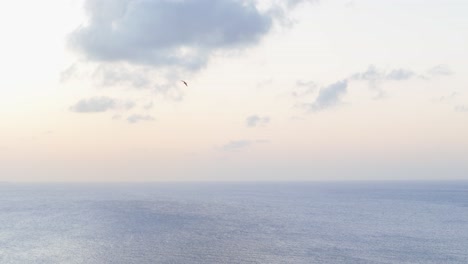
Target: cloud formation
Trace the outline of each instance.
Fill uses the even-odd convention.
[[[70,111],[80,113],[94,113],[105,112],[109,110],[116,109],[122,109],[127,110],[132,109],[135,105],[135,103],[131,101],[121,102],[109,97],[102,96],[100,97],[92,97],[87,99],[83,99],[77,102],[77,103],[70,107]]]
[[[290,8],[292,8],[301,3],[306,2],[312,3],[319,2],[319,0],[286,0],[286,5]]]
[[[127,120],[129,123],[134,124],[143,121],[154,121],[155,119],[155,118],[149,115],[143,115],[135,114],[128,117]]]
[[[128,85],[135,88],[148,88],[151,84],[150,78],[146,74],[148,70],[139,68],[135,69],[131,69],[127,67],[113,65],[101,64],[94,71],[92,75],[93,80],[97,81],[99,85],[104,86],[113,86]]]
[[[258,144],[267,143],[270,141],[264,140],[234,140],[236,141],[231,141],[228,143],[222,146],[220,149],[224,151],[235,151],[253,146],[254,144]]]
[[[455,107],[455,111],[460,112],[468,112],[468,106],[464,105],[459,105]]]
[[[449,102],[451,101],[460,95],[458,92],[452,92],[452,93],[446,96],[442,96],[433,100],[435,102]]]
[[[144,111],[145,110],[149,110],[153,108],[154,107],[154,103],[152,101],[148,103],[144,105],[143,106]]]
[[[87,99],[83,99],[79,101],[74,105],[70,107],[70,110],[74,112],[83,113],[87,113],[104,112],[108,110],[112,109],[116,106],[116,102],[114,99],[107,97],[95,97]]]
[[[123,61],[139,65],[150,65],[154,67],[167,66],[176,66],[186,69],[194,70],[203,67],[207,62],[210,55],[217,50],[240,48],[255,44],[271,29],[273,22],[273,16],[267,12],[261,13],[252,2],[231,0],[209,0],[187,1],[153,0],[140,1],[136,0],[86,0],[85,9],[89,19],[89,23],[75,30],[69,37],[69,45],[80,52],[89,60],[101,62],[114,62]]]
[[[451,75],[454,73],[448,66],[448,65],[441,64],[436,66],[435,66],[430,69],[426,72],[429,72],[427,73],[433,76],[446,76]]]
[[[320,90],[317,98],[314,103],[310,104],[306,104],[306,107],[311,111],[315,112],[324,110],[335,106],[340,104],[341,102],[340,100],[343,95],[347,93],[348,80],[343,80],[332,84]]]
[[[315,82],[311,81],[298,81],[297,80],[296,85],[292,93],[292,96],[295,97],[301,97],[306,96],[310,94],[314,93],[317,88],[317,84]]]
[[[101,86],[128,87],[151,90],[167,99],[180,102],[184,96],[184,87],[180,87],[177,82],[182,75],[186,78],[206,66],[212,56],[254,46],[271,31],[276,20],[281,22],[292,8],[302,2],[313,2],[317,0],[292,0],[272,2],[263,7],[254,0],[85,0],[84,5],[87,21],[68,35],[67,46],[82,56],[82,60],[61,73],[61,81],[83,77]]]
[[[370,65],[366,71],[353,74],[349,79],[356,80],[363,80],[371,82],[376,82],[386,80],[392,80],[397,81],[406,80],[410,79],[415,76],[414,72],[408,69],[400,68],[393,69],[389,71],[377,68],[375,65]]]
[[[221,149],[225,151],[231,151],[240,149],[248,147],[252,145],[252,141],[248,140],[239,140],[235,141],[231,141],[228,143],[222,146]]]
[[[351,75],[349,79],[352,80],[368,81],[370,87],[378,92],[375,98],[380,98],[385,97],[385,91],[380,88],[380,84],[386,81],[404,81],[409,80],[417,76],[416,73],[411,70],[403,68],[396,68],[389,70],[380,69],[373,65],[369,65],[368,69],[363,72],[358,72]]]
[[[249,127],[254,127],[268,124],[270,121],[270,117],[266,116],[261,117],[257,115],[252,115],[246,118],[246,125]]]
[[[410,79],[415,76],[415,73],[413,71],[406,69],[400,68],[398,69],[394,69],[385,75],[385,79],[388,80],[393,80],[397,81],[406,80]]]

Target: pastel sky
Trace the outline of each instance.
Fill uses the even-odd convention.
[[[314,0],[29,0],[0,2],[0,31],[2,35],[0,52],[0,181],[224,181],[369,180],[468,179],[468,0]],[[180,80],[188,81],[187,88]]]

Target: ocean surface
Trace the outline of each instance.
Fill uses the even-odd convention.
[[[48,263],[83,263],[90,264],[121,263],[302,263],[468,263],[468,182],[335,182],[331,183],[199,183],[35,184],[0,183],[0,264]]]

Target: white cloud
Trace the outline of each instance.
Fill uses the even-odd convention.
[[[413,71],[406,69],[400,68],[398,69],[394,69],[387,73],[385,77],[386,80],[394,80],[398,81],[411,79],[411,78],[415,76],[415,74]]]
[[[268,140],[233,140],[235,141],[230,141],[230,142],[226,144],[221,147],[221,150],[226,151],[236,151],[250,147],[256,144],[270,143],[269,142]]]
[[[448,65],[441,64],[436,66],[435,66],[430,69],[426,72],[429,72],[427,73],[433,76],[446,76],[454,74],[454,72],[450,69]]]
[[[222,146],[221,149],[225,151],[232,151],[237,150],[248,147],[252,145],[252,141],[248,140],[239,140],[235,141],[231,141],[228,143]]]
[[[314,103],[304,105],[311,111],[321,111],[335,106],[340,104],[341,102],[340,100],[343,95],[347,93],[348,80],[344,80],[332,84],[320,90],[317,98]]]
[[[135,114],[128,117],[127,120],[129,123],[134,124],[143,121],[154,121],[155,119],[155,118],[149,115],[143,115]]]
[[[106,111],[112,109],[116,106],[116,102],[114,99],[107,97],[94,97],[87,99],[83,99],[79,101],[74,105],[70,107],[70,110],[74,112],[83,113],[105,112]]]
[[[166,0],[157,1],[119,0],[88,0],[84,5],[90,22],[78,28],[69,36],[69,46],[80,52],[89,60],[101,62],[116,62],[123,61],[139,65],[149,65],[156,67],[175,66],[191,70],[195,70],[205,66],[211,54],[217,50],[229,49],[246,47],[255,44],[266,34],[270,31],[274,19],[270,13],[261,13],[254,4],[245,1],[225,0],[170,1]]]
[[[253,127],[265,125],[269,123],[270,121],[270,117],[266,116],[261,117],[257,115],[252,115],[246,118],[246,125],[249,127]]]
[[[455,107],[455,110],[458,112],[468,112],[468,106],[464,105],[459,105]]]
[[[363,72],[359,72],[351,75],[350,79],[355,80],[363,80],[375,83],[375,82],[387,80],[393,80],[398,81],[411,79],[415,76],[414,72],[408,69],[401,68],[397,68],[389,70],[390,71],[377,68],[375,65],[369,65],[368,69]]]
[[[385,97],[386,93],[383,89],[380,88],[380,84],[386,81],[404,81],[409,80],[417,76],[416,73],[411,70],[403,68],[396,68],[388,70],[378,68],[374,65],[369,65],[366,71],[362,72],[358,72],[351,75],[349,79],[352,80],[364,81],[368,81],[370,88],[371,88],[377,91],[376,99]]]
[[[128,110],[133,108],[136,104],[132,101],[119,101],[109,97],[103,96],[99,97],[93,97],[86,99],[82,99],[72,106],[70,108],[71,111],[79,113],[92,113],[105,112],[109,110],[119,109]]]
[[[145,110],[149,110],[153,108],[154,107],[154,103],[152,102],[150,102],[146,104],[143,106],[144,111]]]
[[[292,93],[292,96],[297,97],[303,97],[311,94],[314,93],[317,88],[317,84],[315,82],[311,81],[298,81],[297,80],[296,85]]]
[[[93,80],[97,81],[99,86],[118,86],[127,85],[136,88],[150,88],[151,82],[146,74],[148,70],[143,69],[139,68],[132,68],[120,66],[104,64],[100,64],[94,71],[92,75]]]

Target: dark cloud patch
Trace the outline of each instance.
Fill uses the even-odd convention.
[[[268,12],[262,13],[256,8],[254,4],[246,1],[226,0],[171,1],[167,0],[88,0],[84,6],[89,19],[89,23],[75,30],[69,37],[69,43],[71,47],[85,55],[87,59],[99,62],[112,62],[123,61],[141,65],[150,65],[154,67],[169,66],[177,66],[185,69],[196,70],[205,65],[213,51],[227,49],[240,48],[255,44],[271,29],[274,18]]]
[[[87,16],[87,21],[68,35],[67,46],[83,57],[78,62],[61,73],[61,82],[74,78],[83,78],[93,81],[95,85],[110,87],[130,87],[149,90],[166,99],[177,101],[183,100],[185,87],[180,87],[178,82],[180,78],[188,78],[199,70],[206,66],[212,56],[242,50],[255,45],[270,32],[276,22],[286,19],[289,10],[301,2],[316,2],[316,0],[296,0],[276,1],[260,9],[255,5],[256,0],[89,0],[85,0],[84,8]]]
[[[248,127],[252,127],[261,126],[268,124],[270,121],[270,117],[266,116],[261,117],[257,115],[252,115],[246,118],[246,124]]]
[[[347,80],[343,80],[330,85],[320,90],[318,95],[314,103],[310,104],[306,104],[306,107],[311,111],[315,112],[324,110],[335,106],[341,103],[340,99],[347,91],[347,87],[348,83]]]
[[[143,115],[135,114],[128,117],[127,120],[129,123],[134,124],[143,121],[154,121],[155,119],[155,118],[149,115]]]

